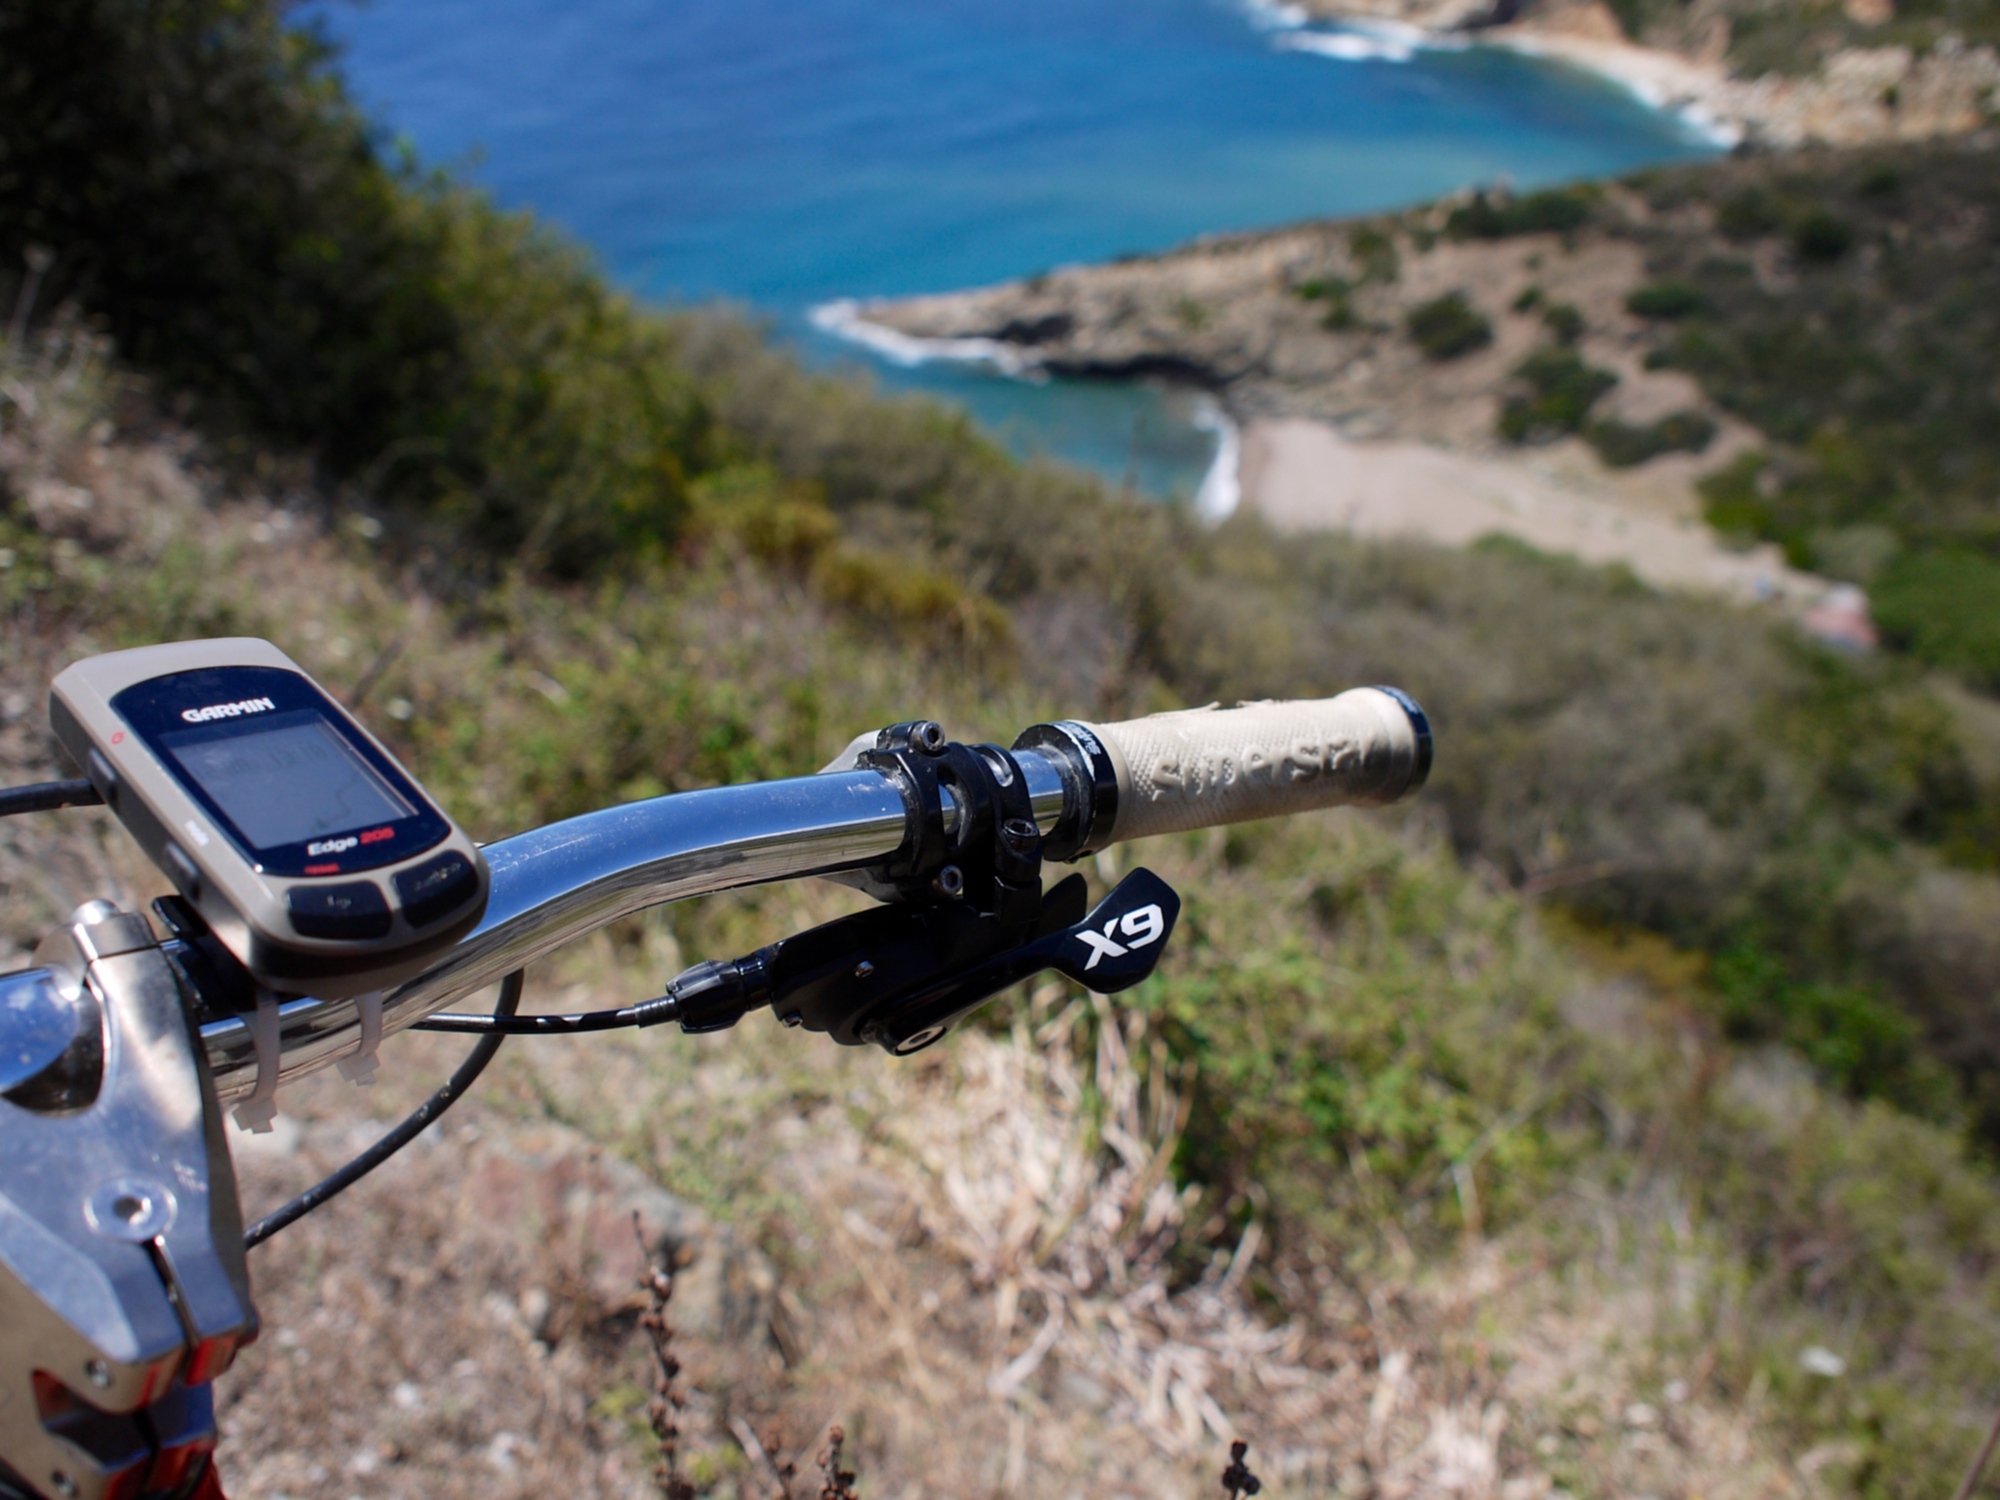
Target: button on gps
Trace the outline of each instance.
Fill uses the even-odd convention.
[[[189,900],[198,903],[201,895],[202,884],[200,871],[186,853],[170,839],[163,846],[162,859],[168,874],[181,893]]]
[[[413,927],[422,927],[440,919],[469,900],[477,890],[477,878],[469,861],[458,852],[448,852],[435,859],[396,874],[393,879],[407,922]]]
[[[294,886],[286,896],[293,928],[302,936],[329,939],[377,939],[390,932],[391,914],[382,890],[372,882],[361,881],[325,886]]]

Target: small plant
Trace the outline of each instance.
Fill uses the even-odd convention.
[[[1326,303],[1326,309],[1320,319],[1322,326],[1334,331],[1342,331],[1358,326],[1359,319],[1352,306],[1351,297],[1355,287],[1347,279],[1338,276],[1308,280],[1293,287],[1293,294],[1306,301]]]
[[[1626,299],[1626,308],[1636,316],[1658,320],[1675,320],[1702,311],[1706,304],[1706,299],[1698,288],[1686,282],[1674,280],[1661,280],[1635,289]]]
[[[1249,1468],[1246,1461],[1248,1445],[1245,1441],[1232,1441],[1230,1452],[1230,1462],[1221,1476],[1221,1481],[1231,1500],[1236,1500],[1240,1496],[1256,1496],[1261,1492],[1262,1482]]]
[[[1779,228],[1783,220],[1770,195],[1760,188],[1748,187],[1728,197],[1718,208],[1716,222],[1718,231],[1728,239],[1741,242],[1759,238]]]
[[[1990,691],[2000,688],[2000,565],[1991,556],[1965,548],[1907,552],[1890,564],[1871,591],[1871,606],[1885,639],[1923,660],[1957,672]]]
[[[1555,303],[1547,305],[1543,314],[1543,321],[1559,344],[1569,346],[1579,342],[1586,327],[1582,314],[1573,304]]]
[[[1497,239],[1536,233],[1570,234],[1588,221],[1598,192],[1587,185],[1542,191],[1518,197],[1490,196],[1484,191],[1476,192],[1471,201],[1453,210],[1446,221],[1446,234],[1455,239]]]
[[[1198,299],[1183,296],[1175,303],[1175,316],[1182,325],[1190,330],[1197,331],[1206,326],[1209,320],[1208,310]]]
[[[827,1447],[820,1454],[819,1463],[824,1481],[818,1500],[858,1500],[858,1494],[854,1487],[857,1473],[841,1468],[843,1451],[846,1436],[842,1427],[836,1424],[829,1432]]]
[[[1853,245],[1854,231],[1847,222],[1824,210],[1816,210],[1805,215],[1793,226],[1792,235],[1793,248],[1800,261],[1812,264],[1831,264],[1841,259]]]
[[[1636,425],[1610,420],[1589,423],[1584,434],[1604,461],[1614,467],[1632,467],[1668,452],[1699,452],[1705,450],[1715,435],[1716,427],[1712,419],[1699,411],[1685,410],[1672,413],[1651,424]]]
[[[648,1296],[648,1307],[638,1324],[647,1335],[655,1363],[654,1392],[646,1410],[660,1456],[653,1471],[654,1482],[664,1500],[695,1500],[697,1490],[679,1471],[680,1414],[686,1403],[677,1383],[681,1367],[672,1350],[674,1332],[666,1312],[673,1292],[673,1277],[653,1264],[636,1211],[632,1223],[640,1244],[643,1264],[639,1283]]]
[[[1511,305],[1512,311],[1522,314],[1529,312],[1542,303],[1544,293],[1539,285],[1531,283],[1518,294]]]
[[[1363,282],[1393,282],[1398,278],[1400,269],[1399,257],[1393,238],[1383,230],[1363,225],[1352,232],[1349,239],[1349,250],[1360,270]]]
[[[1618,382],[1616,374],[1589,366],[1572,350],[1558,346],[1546,346],[1534,352],[1511,373],[1528,387],[1526,393],[1509,399],[1498,418],[1500,435],[1515,443],[1548,442],[1582,429],[1595,402]]]
[[[1406,318],[1407,331],[1426,356],[1435,361],[1444,361],[1459,357],[1492,343],[1492,331],[1489,320],[1470,304],[1463,293],[1455,291],[1411,309]]]

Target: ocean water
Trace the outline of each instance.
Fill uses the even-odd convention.
[[[528,206],[583,238],[622,284],[657,300],[727,299],[754,307],[811,360],[867,362],[885,386],[920,389],[963,404],[1017,451],[1055,453],[1150,494],[1193,494],[1216,450],[1216,435],[1190,397],[1133,386],[1010,380],[978,365],[893,362],[813,328],[810,312],[826,302],[984,284],[1068,263],[1166,247],[1194,235],[1393,207],[1476,182],[1550,183],[1714,152],[1716,144],[1690,123],[1651,109],[1621,88],[1558,64],[1483,47],[1423,48],[1404,33],[1306,25],[1281,6],[1229,0],[363,0],[320,0],[307,12],[344,50],[347,76],[363,103],[428,161],[457,167],[510,206]]]

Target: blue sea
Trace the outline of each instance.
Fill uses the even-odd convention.
[[[868,363],[883,386],[926,391],[962,404],[1018,452],[1056,454],[1152,495],[1193,494],[1218,443],[1187,396],[1140,386],[1011,380],[983,367],[933,362],[900,366],[813,328],[811,310],[834,300],[951,289],[1174,244],[1200,234],[1378,210],[1501,179],[1526,187],[1713,153],[1715,142],[1610,83],[1561,65],[1488,47],[1426,48],[1401,32],[1312,25],[1279,4],[1223,0],[364,0],[321,0],[308,13],[343,49],[347,78],[364,104],[427,162],[457,168],[509,206],[529,207],[585,240],[622,284],[658,301],[725,299],[751,307],[812,361]]]

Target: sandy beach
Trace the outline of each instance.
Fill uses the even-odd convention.
[[[1735,599],[1776,602],[1801,610],[1819,605],[1829,591],[1827,581],[1789,568],[1777,547],[1731,550],[1697,517],[1595,484],[1538,459],[1457,454],[1417,442],[1352,442],[1327,423],[1285,417],[1252,422],[1243,434],[1242,502],[1282,531],[1341,530],[1372,538],[1406,538],[1462,546],[1494,533],[1593,564],[1622,564],[1653,587],[1718,593]]]

